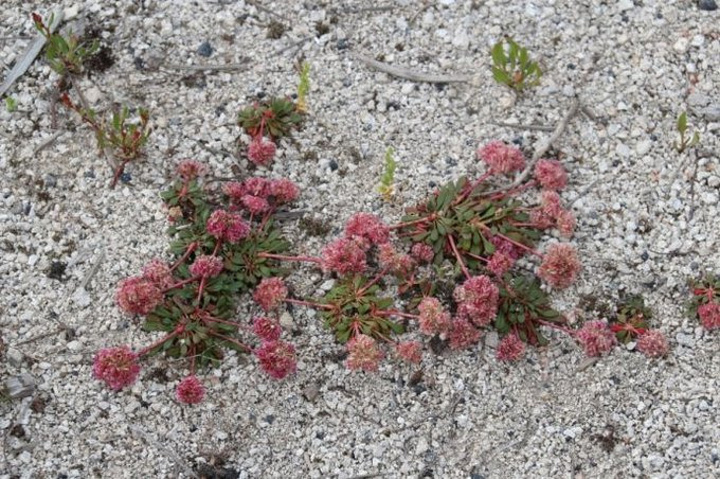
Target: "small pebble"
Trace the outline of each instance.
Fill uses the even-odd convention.
[[[197,52],[200,56],[205,57],[209,57],[213,54],[214,50],[211,45],[208,41],[204,41],[198,48]]]
[[[698,5],[698,6],[700,10],[709,11],[713,11],[718,9],[717,4],[715,0],[699,0]]]

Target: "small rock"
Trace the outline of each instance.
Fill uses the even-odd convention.
[[[22,374],[10,377],[3,382],[8,395],[12,399],[18,399],[31,396],[35,390],[35,381],[33,377],[26,373],[22,373]]]
[[[325,281],[320,285],[320,289],[324,291],[329,291],[333,288],[335,284],[335,280],[333,279],[329,279]]]
[[[465,29],[460,29],[456,31],[452,41],[452,45],[458,48],[463,49],[467,49],[469,45],[469,37]]]
[[[295,328],[295,324],[293,319],[291,315],[286,311],[280,316],[279,321],[282,327],[288,330],[294,330]]]
[[[319,389],[318,384],[313,382],[305,387],[302,392],[302,393],[306,400],[310,402],[314,402],[318,398],[320,393]]]
[[[209,57],[213,54],[214,50],[211,45],[208,41],[204,41],[198,48],[197,52],[199,56],[205,57]]]
[[[337,170],[339,166],[336,160],[332,159],[329,163],[329,166],[332,172]]]
[[[89,293],[83,288],[78,288],[74,293],[72,297],[74,303],[79,306],[84,308],[91,304],[91,298]]]
[[[708,11],[713,11],[717,9],[718,7],[715,1],[716,0],[699,0],[698,4],[698,8],[701,10]]]
[[[620,11],[631,10],[634,6],[634,4],[632,0],[620,0],[618,3],[618,7]]]
[[[54,175],[50,174],[47,174],[44,179],[44,183],[47,188],[48,186],[48,188],[57,186],[57,179]]]
[[[418,456],[424,454],[429,448],[428,442],[425,438],[421,436],[418,440],[418,444],[417,442],[415,453],[417,457]]]
[[[652,144],[650,140],[645,140],[638,142],[636,145],[636,152],[639,156],[643,156],[647,154],[650,150]]]
[[[92,104],[98,103],[102,98],[103,96],[102,92],[99,89],[95,87],[91,87],[86,90],[85,93],[86,98],[89,103]]]
[[[6,357],[11,366],[16,367],[21,367],[24,357],[24,355],[18,350],[13,348],[9,348],[5,354]]]
[[[716,121],[720,121],[720,104],[714,104],[700,110],[700,113],[706,120],[714,122]]]
[[[629,157],[631,152],[630,148],[626,145],[623,143],[619,143],[616,147],[616,152],[619,156],[624,157]]]
[[[689,41],[688,39],[683,37],[677,40],[673,47],[674,50],[679,53],[683,53],[687,51],[689,45]]]
[[[682,333],[678,333],[675,338],[677,343],[683,346],[690,347],[694,347],[695,343],[695,340],[693,336]]]
[[[70,342],[65,346],[71,351],[75,351],[74,352],[78,351],[82,348],[82,344],[79,340],[74,340]]]
[[[63,20],[65,21],[69,21],[77,17],[79,12],[79,8],[80,8],[78,4],[75,4],[71,6],[64,9],[63,14]]]

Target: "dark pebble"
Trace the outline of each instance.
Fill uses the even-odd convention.
[[[643,261],[647,261],[649,259],[649,255],[648,252],[644,252],[641,254],[641,258]]]
[[[428,184],[429,187],[431,188],[435,188],[437,185],[437,183],[433,181],[429,181]]]
[[[316,438],[321,440],[324,439],[325,435],[325,433],[321,431],[318,431],[316,434]]]
[[[421,394],[427,390],[425,386],[421,384],[420,384],[413,386],[413,390],[417,396]]]
[[[209,57],[213,54],[214,50],[211,45],[208,41],[204,41],[198,48],[197,53],[201,56],[205,57]]]
[[[517,137],[512,140],[513,145],[514,144],[520,146],[522,146],[523,142],[523,138],[521,137]]]
[[[698,6],[700,10],[711,11],[717,10],[718,6],[715,0],[699,0],[698,5]]]
[[[570,63],[568,65],[567,63],[567,68],[571,70],[575,70],[576,66],[574,64]]]
[[[336,48],[341,51],[344,50],[346,50],[349,46],[349,42],[347,39],[343,38],[344,39],[339,39],[336,44]]]
[[[352,80],[348,77],[346,77],[343,81],[342,83],[345,88],[350,87],[352,84]]]
[[[57,179],[54,175],[50,174],[47,174],[44,179],[44,183],[46,187],[53,187],[57,186]]]
[[[470,477],[472,479],[485,479],[485,476],[481,474],[476,473],[472,473]]]
[[[268,415],[263,419],[269,424],[273,424],[275,420],[275,416],[273,415]]]
[[[120,181],[124,183],[129,183],[132,179],[132,178],[130,173],[124,173],[120,175]]]
[[[653,141],[657,141],[658,137],[656,136],[658,135],[652,134],[651,133],[650,138]]]
[[[92,169],[85,172],[84,175],[86,178],[90,178],[94,179],[96,176],[94,170],[93,171]]]
[[[329,165],[331,171],[336,171],[338,168],[339,167],[337,162],[334,160],[330,160]]]
[[[445,160],[445,164],[448,166],[456,166],[457,164],[457,160],[453,158],[449,157],[446,157]]]
[[[145,64],[144,60],[140,57],[135,57],[133,60],[134,65],[136,69],[141,71],[145,69]]]

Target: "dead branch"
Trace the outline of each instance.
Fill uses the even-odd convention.
[[[471,81],[472,75],[447,75],[427,74],[402,67],[393,66],[373,59],[365,55],[351,51],[351,55],[372,68],[396,77],[418,82],[435,83],[462,83]]]

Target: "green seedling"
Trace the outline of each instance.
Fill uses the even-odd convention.
[[[299,67],[299,74],[300,78],[297,90],[296,110],[300,113],[307,113],[307,98],[310,88],[310,80],[309,76],[310,72],[310,64],[307,62],[303,62]]]
[[[46,58],[51,68],[57,73],[62,76],[68,75],[79,75],[82,71],[82,66],[84,61],[98,50],[99,46],[97,40],[90,44],[80,41],[79,37],[70,32],[66,37],[58,33],[52,33],[39,14],[33,13],[32,18],[37,29],[47,39]],[[53,18],[51,15],[49,24],[53,24]]]
[[[7,112],[12,113],[16,111],[17,111],[17,100],[12,97],[9,96],[5,98],[5,104]]]
[[[676,123],[676,128],[679,134],[679,140],[674,143],[674,146],[679,153],[682,153],[689,148],[696,146],[699,142],[700,138],[699,134],[696,130],[690,137],[687,131],[688,127],[687,122],[687,116],[686,112],[682,112],[679,116]]]
[[[394,158],[394,150],[392,147],[388,147],[385,154],[385,163],[384,172],[381,178],[381,183],[378,189],[378,191],[385,201],[390,201],[394,193],[394,174],[396,170],[397,164]]]
[[[492,47],[491,54],[494,65],[492,68],[493,76],[496,81],[507,86],[520,93],[527,87],[539,84],[542,72],[537,62],[532,61],[529,56],[527,49],[518,45],[515,41],[508,37],[504,38]]]

